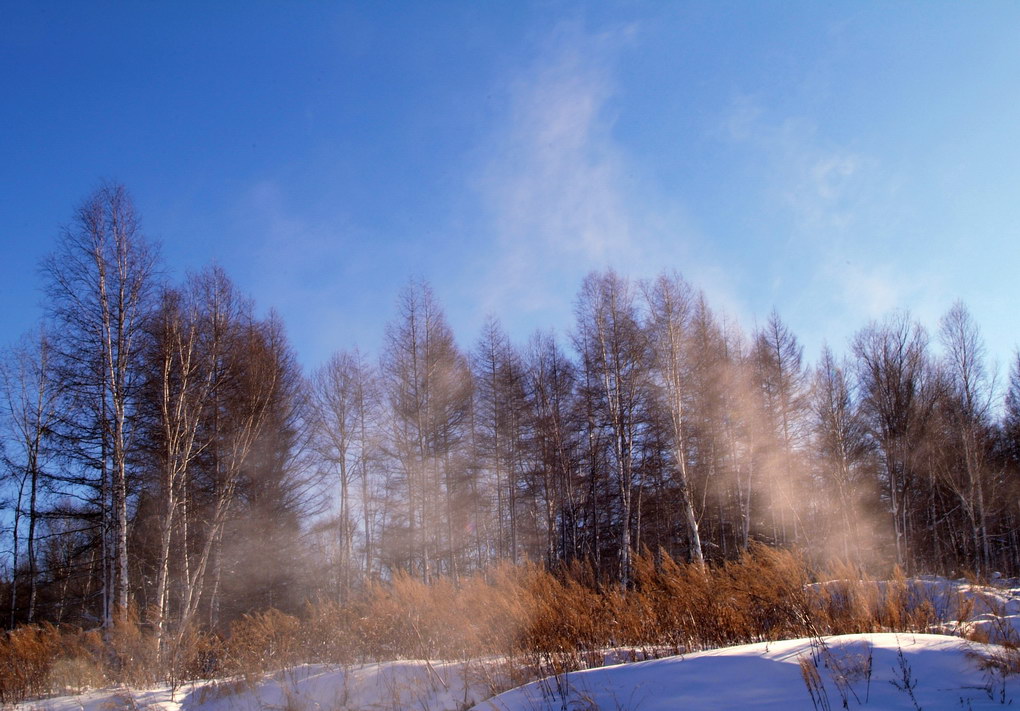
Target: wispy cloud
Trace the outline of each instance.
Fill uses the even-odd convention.
[[[719,134],[727,140],[746,149],[748,160],[760,166],[764,177],[766,195],[789,209],[794,222],[794,230],[803,233],[844,233],[853,226],[866,201],[873,197],[873,189],[879,176],[879,161],[865,152],[824,139],[814,121],[800,116],[776,117],[750,95],[735,96],[729,111],[722,117]]]
[[[364,288],[365,274],[375,267],[356,246],[366,242],[365,233],[337,207],[320,217],[294,206],[283,187],[275,181],[261,181],[251,186],[240,198],[236,209],[239,223],[247,232],[250,242],[246,245],[247,263],[238,271],[245,288],[258,295],[259,307],[276,309],[282,316],[308,364],[314,365],[323,360],[335,349],[357,344],[374,346],[379,334],[378,314],[386,312],[396,288],[372,290]],[[375,318],[365,318],[366,313],[376,314]]]
[[[886,171],[880,158],[862,149],[824,137],[815,122],[803,116],[779,116],[750,96],[737,97],[719,123],[718,136],[745,151],[744,160],[757,167],[763,199],[769,204],[781,206],[786,212],[784,235],[776,245],[781,254],[773,281],[776,300],[786,304],[780,310],[793,321],[810,345],[842,342],[854,330],[894,309],[908,308],[924,321],[936,319],[943,300],[939,292],[939,275],[922,269],[921,261],[897,248],[897,231],[903,227],[903,215],[897,199],[897,180]]]
[[[292,205],[284,188],[276,181],[261,181],[252,185],[240,198],[237,210],[239,220],[251,237],[246,252],[250,255],[252,276],[260,281],[257,290],[273,298],[275,304],[299,301],[310,295],[327,293],[335,283],[336,269],[345,265],[353,235],[354,226],[343,215],[333,212],[327,218],[317,219],[307,209],[301,210]]]
[[[618,257],[632,247],[634,226],[622,192],[624,158],[611,137],[612,119],[605,106],[613,92],[611,73],[612,58],[627,35],[625,31],[590,37],[572,27],[559,29],[556,41],[544,49],[541,59],[514,78],[510,86],[510,112],[506,123],[498,128],[482,173],[482,197],[496,231],[497,253],[493,268],[499,277],[488,281],[494,300],[524,296],[532,307],[541,307],[553,295],[541,286],[569,265],[601,263]]]
[[[680,205],[660,203],[642,191],[642,173],[614,136],[614,63],[640,30],[632,25],[593,34],[572,23],[558,27],[546,40],[534,63],[519,70],[510,83],[507,118],[490,137],[480,168],[480,196],[496,239],[493,254],[478,287],[484,309],[500,312],[507,305],[532,311],[569,308],[569,297],[584,271],[613,266],[630,275],[639,275],[651,265],[683,251],[688,228]]]
[[[738,293],[738,277],[711,257],[712,241],[700,233],[681,196],[656,182],[654,166],[642,165],[616,135],[617,67],[621,57],[640,38],[641,26],[628,25],[592,34],[575,22],[556,27],[546,38],[533,63],[516,71],[509,84],[507,117],[492,134],[479,162],[479,193],[494,242],[473,282],[478,314],[493,313],[533,327],[555,325],[566,329],[572,321],[572,301],[585,272],[611,267],[632,278],[650,277],[663,270],[678,270],[707,293],[714,306],[746,321],[749,315]]]

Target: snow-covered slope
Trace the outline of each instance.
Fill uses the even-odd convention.
[[[947,632],[961,636],[985,638],[992,642],[1020,645],[1020,580],[997,578],[990,584],[974,584],[964,579],[949,579],[939,576],[925,576],[904,581],[900,593],[906,599],[906,608],[911,609],[923,604],[930,606],[934,617],[944,622],[931,632]],[[888,594],[894,584],[887,581],[878,581],[871,584],[880,597]],[[810,585],[815,589],[828,588],[830,592],[838,591],[843,581],[834,580]],[[857,587],[859,583],[853,582],[852,586]]]
[[[960,611],[959,603],[947,605],[946,610],[940,610],[946,620],[957,620],[964,618],[961,631],[970,634],[980,632],[993,642],[1005,642],[1020,643],[1020,581],[1001,579],[997,580],[991,585],[973,585],[964,580],[950,580],[935,576],[911,580],[911,588],[914,594],[933,600],[951,600],[958,599],[964,601],[968,608]]]
[[[422,711],[455,711],[467,708],[491,695],[490,686],[486,681],[486,668],[483,664],[429,663],[418,661],[395,661],[342,668],[319,665],[304,665],[282,671],[254,685],[235,680],[189,684],[173,693],[167,688],[140,691],[127,689],[94,691],[78,696],[68,696],[21,704],[18,711],[217,711],[399,711],[407,708]]]
[[[985,709],[1020,701],[1020,676],[1005,679],[981,660],[1001,648],[971,643],[957,637],[905,633],[860,635],[756,644],[576,672],[539,681],[491,698],[493,688],[508,688],[496,662],[451,663],[399,661],[344,668],[308,665],[286,670],[253,685],[230,681],[196,683],[171,694],[169,690],[107,690],[23,704],[19,711],[134,711],[144,708],[159,711],[458,711],[472,707],[480,711],[581,711],[590,709],[652,711],[659,709],[909,709]],[[908,606],[928,604],[943,623],[930,630],[977,634],[995,642],[1020,642],[1020,581],[999,580],[992,586],[975,586],[966,581],[932,577],[909,580],[899,593],[909,596]],[[605,659],[624,658],[626,653],[608,650]],[[839,580],[815,584],[838,590]],[[880,582],[877,589],[884,595],[893,583]]]
[[[1020,702],[1020,682],[982,668],[981,657],[994,649],[943,635],[870,634],[756,644],[572,673],[539,681],[489,699],[484,666],[403,661],[354,667],[346,670],[310,665],[288,670],[252,688],[237,682],[206,683],[178,691],[173,700],[167,689],[142,692],[106,691],[27,704],[22,708],[40,711],[278,711],[458,711],[472,706],[477,711],[655,711],[691,709],[785,711],[793,709],[961,709],[990,709]]]
[[[555,711],[587,709],[657,711],[690,709],[784,711],[792,709],[836,709],[845,708],[885,709],[975,709],[996,708],[1020,698],[1020,684],[981,669],[976,656],[985,648],[953,637],[937,635],[871,634],[827,638],[824,645],[807,639],[733,647],[690,655],[589,670],[537,682],[505,693],[475,706],[476,711]],[[812,668],[819,675],[812,679]]]

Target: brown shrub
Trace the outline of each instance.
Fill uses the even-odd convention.
[[[305,633],[305,650],[313,660],[323,663],[344,666],[357,662],[360,648],[358,630],[364,627],[355,605],[343,605],[335,601],[320,600],[315,603],[307,605],[303,622]]]
[[[736,560],[714,565],[681,564],[664,553],[635,555],[632,585],[600,581],[593,566],[577,562],[552,572],[531,564],[503,564],[461,579],[438,578],[429,585],[400,572],[389,582],[373,582],[346,603],[324,600],[308,605],[300,618],[274,610],[249,614],[234,622],[226,640],[194,627],[176,635],[158,651],[154,636],[129,613],[108,630],[87,632],[45,626],[20,628],[0,638],[0,702],[91,686],[108,681],[137,685],[163,680],[175,686],[184,680],[230,674],[249,684],[261,679],[265,673],[303,662],[338,664],[408,658],[472,662],[470,671],[495,689],[534,678],[602,664],[608,649],[622,648],[641,658],[768,640],[875,631],[931,631],[946,621],[950,611],[962,620],[974,611],[959,595],[947,595],[935,586],[908,581],[899,569],[888,582],[869,581],[858,568],[839,564],[823,575],[811,569],[799,553],[754,545]]]
[[[303,644],[302,624],[299,619],[274,609],[244,616],[231,624],[230,635],[225,644],[224,653],[224,669],[227,673],[240,676],[249,682],[254,683],[261,679],[266,672],[294,665],[303,660],[302,648]]]
[[[47,683],[54,662],[62,651],[61,633],[54,625],[44,624],[40,626],[22,626],[4,634],[0,642],[0,703],[7,704],[18,703],[29,697],[38,696],[48,693],[49,689]]]
[[[142,629],[136,609],[132,608],[125,614],[118,616],[104,634],[107,675],[116,682],[130,686],[142,687],[152,685],[162,678],[158,655],[158,651],[155,636]]]

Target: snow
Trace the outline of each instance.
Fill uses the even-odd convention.
[[[873,709],[982,709],[999,707],[1004,695],[1008,704],[1020,690],[1018,682],[1008,678],[1004,685],[999,675],[981,669],[976,657],[985,647],[944,635],[880,633],[826,638],[823,649],[818,640],[807,639],[746,645],[688,655],[582,671],[526,685],[479,704],[474,711],[556,711],[582,709],[633,709],[643,711],[694,709],[777,711],[812,708],[813,704],[801,668],[801,660],[817,669],[822,685],[815,708],[836,709],[845,707]]]
[[[957,594],[973,606],[962,615],[958,609],[952,610],[955,614],[944,619],[950,619],[964,617],[965,621],[958,624],[960,634],[971,635],[976,632],[982,632],[990,641],[1020,643],[1020,581],[997,578],[992,585],[973,585],[964,580],[947,580],[943,578],[932,577],[919,579],[914,584],[935,593],[942,591],[943,598],[947,589]],[[957,631],[955,626],[949,625],[950,630]]]
[[[306,665],[284,670],[251,685],[238,680],[198,682],[172,692],[167,688],[148,690],[110,689],[22,704],[17,711],[252,711],[464,711],[586,711],[590,709],[648,711],[671,709],[828,710],[833,709],[989,709],[1020,702],[1020,676],[1003,677],[987,659],[1003,653],[1002,648],[942,634],[879,633],[761,643],[597,668],[551,677],[493,696],[493,688],[508,688],[499,660],[447,663],[406,660],[339,668],[321,665]],[[994,642],[1016,642],[1020,637],[1020,581],[997,580],[992,586],[975,586],[966,581],[932,577],[907,581],[907,592],[917,604],[932,604],[946,622],[935,630],[982,635]],[[632,650],[606,650],[606,663],[628,659]],[[818,584],[835,588],[839,581]]]
[[[490,688],[485,682],[485,667],[479,663],[468,665],[461,663],[430,663],[406,660],[341,668],[322,665],[304,665],[282,671],[250,686],[241,680],[194,683],[171,693],[169,688],[140,691],[124,689],[105,690],[21,704],[17,711],[135,711],[142,709],[153,711],[342,711],[348,710],[383,711],[414,709],[421,711],[455,711],[466,708],[491,695]]]
[[[210,700],[205,689],[198,689],[183,700],[182,709],[188,711],[262,711],[266,709],[286,709],[290,711],[335,711],[341,709],[419,709],[430,711],[462,709],[489,695],[486,687],[479,683],[464,683],[472,677],[462,663],[430,664],[420,661],[397,661],[341,669],[310,665],[286,671],[252,689]]]
[[[931,604],[937,617],[945,622],[936,631],[971,637],[984,635],[990,642],[1003,643],[1008,642],[1020,647],[1020,580],[1003,578],[998,574],[994,574],[992,583],[987,585],[974,584],[964,579],[949,579],[938,576],[927,576],[906,580],[906,594],[910,608],[922,604]],[[836,589],[841,580],[814,584],[813,588],[828,586]],[[881,594],[885,594],[891,583],[880,581],[875,584]]]
[[[206,682],[179,690],[173,699],[168,689],[144,691],[109,690],[24,704],[21,711],[111,711],[146,709],[153,711],[375,711],[410,709],[421,711],[458,711],[473,706],[474,711],[580,711],[590,709],[648,711],[687,709],[742,709],[764,711],[844,708],[877,709],[992,709],[1020,698],[1020,681],[981,667],[980,658],[996,648],[945,635],[880,633],[754,644],[576,672],[538,681],[490,698],[484,665],[433,664],[417,661],[401,661],[344,668],[307,665],[284,671],[251,687],[238,681]],[[821,687],[816,690],[816,707],[805,683],[802,663],[817,670]]]

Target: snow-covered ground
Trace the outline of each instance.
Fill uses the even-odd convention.
[[[176,690],[104,690],[22,704],[18,711],[303,711],[387,711],[409,709],[417,711],[550,711],[702,709],[909,709],[985,709],[1020,703],[1020,676],[1005,677],[986,661],[1002,649],[937,634],[882,633],[754,644],[574,672],[537,681],[493,697],[492,689],[508,687],[498,662],[451,663],[399,661],[342,668],[307,665],[283,671],[256,684],[228,681],[198,683]],[[969,632],[980,630],[991,640],[1016,640],[1020,624],[1020,589],[1014,580],[983,588],[939,577],[910,581],[908,592],[918,601],[936,606],[948,629]],[[608,653],[607,659],[627,657]]]
[[[239,682],[204,683],[179,690],[172,700],[168,689],[146,691],[108,690],[26,704],[22,708],[50,711],[283,711],[381,711],[411,709],[419,711],[454,711],[471,707],[476,711],[655,711],[693,709],[745,709],[785,711],[792,709],[989,709],[1020,702],[1020,682],[984,668],[980,661],[988,648],[945,635],[883,633],[762,643],[581,671],[541,680],[490,698],[483,667],[403,661],[341,669],[310,665],[288,670],[251,688]]]
[[[926,576],[907,580],[905,593],[909,609],[922,604],[931,605],[936,617],[944,622],[937,631],[972,637],[978,632],[990,641],[999,643],[1008,642],[1020,646],[1020,580],[998,578],[988,585],[973,584],[964,579],[949,579],[937,576]],[[875,583],[880,595],[886,594],[892,584],[883,581]],[[841,581],[832,581],[825,583],[815,583],[814,588],[826,586],[837,590]]]
[[[689,655],[588,670],[536,682],[505,693],[475,706],[476,711],[551,711],[591,709],[657,711],[690,709],[784,711],[792,709],[959,709],[987,709],[1020,700],[1020,683],[983,670],[976,657],[982,648],[950,636],[881,633],[826,638],[824,645],[806,639],[740,646]]]
[[[429,663],[418,661],[396,661],[342,668],[319,665],[305,665],[280,672],[257,684],[250,685],[238,680],[203,682],[187,685],[173,693],[167,688],[142,691],[124,689],[99,691],[21,704],[18,711],[137,711],[143,709],[154,711],[383,711],[410,709],[421,711],[454,711],[467,708],[491,695],[490,687],[485,681],[480,665]]]
[[[961,611],[948,603],[949,609],[939,611],[948,621],[964,619],[961,631],[968,634],[979,631],[995,642],[1010,642],[1020,645],[1020,581],[1013,579],[998,579],[991,585],[983,586],[971,584],[963,580],[950,580],[933,576],[911,581],[912,589],[933,599],[952,600],[956,594],[968,604],[968,609]]]

